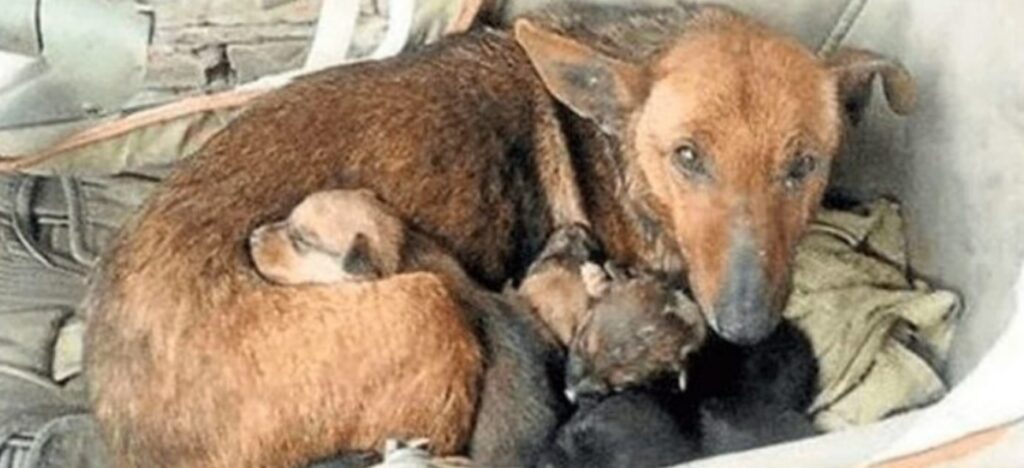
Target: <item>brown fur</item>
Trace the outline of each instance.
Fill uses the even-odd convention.
[[[551,27],[520,19],[515,33],[555,97],[617,139],[602,141],[590,131],[569,140],[586,148],[587,164],[578,164],[588,211],[597,234],[613,258],[621,262],[682,269],[711,325],[729,340],[753,342],[771,333],[789,293],[793,250],[819,202],[842,137],[845,108],[853,91],[861,94],[874,75],[881,73],[895,111],[909,112],[913,88],[908,75],[898,64],[870,53],[841,53],[833,63],[822,62],[798,43],[732,11],[714,7],[694,7],[681,35],[678,16],[622,17],[618,21],[641,24],[640,33],[619,32],[611,19],[589,23],[574,23],[570,14]],[[699,169],[681,169],[679,157],[689,147]],[[626,203],[601,202],[616,195]]]
[[[293,466],[346,450],[377,449],[386,437],[401,435],[429,437],[439,453],[459,452],[469,439],[483,370],[480,344],[441,277],[429,275],[400,276],[378,284],[288,288],[270,286],[253,271],[245,245],[250,232],[259,225],[282,217],[308,192],[335,187],[365,187],[375,191],[404,218],[451,249],[479,280],[497,283],[505,277],[518,250],[536,249],[553,222],[574,222],[572,208],[547,210],[545,204],[559,202],[536,189],[555,176],[572,182],[571,168],[558,168],[560,134],[552,132],[554,107],[513,42],[494,33],[482,33],[411,56],[316,74],[262,100],[206,145],[202,152],[181,165],[116,242],[90,293],[87,355],[93,405],[119,466]],[[402,291],[376,298],[374,293],[390,286]]]
[[[555,231],[549,238],[544,248],[530,267],[526,276],[521,282],[515,296],[526,302],[529,307],[547,326],[561,345],[567,346],[575,329],[589,306],[590,296],[587,290],[585,278],[581,273],[581,269],[589,260],[592,247],[587,233],[577,228],[567,228]]]
[[[701,32],[681,34],[679,28],[662,28],[637,39],[657,44],[651,56],[608,59],[586,47],[544,47],[554,33],[516,37],[528,54],[502,34],[483,32],[455,38],[412,55],[318,73],[262,99],[178,169],[116,241],[90,292],[86,361],[93,407],[119,466],[295,466],[339,451],[377,448],[384,438],[397,435],[429,437],[441,454],[460,450],[469,438],[482,374],[480,343],[442,278],[429,274],[401,275],[374,283],[275,288],[252,269],[245,243],[255,227],[282,217],[308,193],[324,189],[365,187],[375,192],[404,220],[448,249],[473,277],[493,287],[522,270],[555,226],[587,223],[576,193],[582,190],[587,214],[604,246],[616,260],[680,271],[677,243],[692,268],[691,279],[704,310],[713,312],[724,242],[708,233],[722,233],[725,213],[769,210],[749,216],[761,238],[794,243],[817,198],[818,184],[790,202],[767,184],[780,161],[779,143],[790,128],[778,122],[800,122],[808,143],[831,151],[839,128],[834,75],[792,43],[731,14],[723,14]],[[718,137],[707,144],[723,145],[715,163],[734,172],[713,193],[671,182],[665,149],[687,129],[660,122],[684,124],[702,115],[714,121],[717,110],[740,125],[735,143]],[[588,93],[605,119],[568,97],[548,65],[556,59],[604,72],[614,86]],[[700,65],[712,64],[742,79],[724,80],[735,85],[757,79],[758,87],[694,89]],[[767,248],[773,282],[784,283],[789,244]],[[660,102],[690,102],[704,94],[695,116],[657,110]],[[752,54],[734,51],[733,44],[766,44],[752,66],[737,64]],[[692,40],[704,44],[696,63],[673,51],[694,49]],[[764,94],[781,95],[788,106],[767,109]],[[549,90],[578,115],[556,110],[544,88]],[[789,69],[791,63],[809,75],[766,73]],[[571,144],[574,168],[565,159],[566,140]],[[651,17],[679,15],[664,10]],[[638,26],[622,20],[621,29]]]
[[[188,332],[172,340],[156,336],[136,341],[128,353],[109,340],[91,340],[92,394],[101,396],[94,408],[98,420],[106,422],[106,435],[119,466],[285,466],[334,454],[341,449],[379,449],[382,437],[430,437],[434,449],[450,454],[464,443],[466,433],[472,426],[482,360],[474,332],[445,283],[431,274],[408,274],[376,282],[305,287],[299,294],[287,289],[266,287],[248,294],[233,293],[233,305],[243,311],[280,310],[283,315],[252,313],[210,316],[191,322]],[[148,306],[172,309],[173,295],[126,278],[126,284],[149,292]],[[100,321],[94,334],[126,333]],[[232,291],[208,286],[211,295],[229,295]],[[228,349],[211,354],[211,342]],[[129,382],[142,372],[149,381]],[[175,372],[146,372],[155,366]],[[342,313],[335,309],[339,300],[347,307]],[[359,330],[359,340],[353,339],[352,330]],[[432,391],[421,395],[426,384]],[[395,404],[410,401],[415,405]]]

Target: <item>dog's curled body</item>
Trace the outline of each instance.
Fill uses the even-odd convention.
[[[92,404],[118,466],[294,466],[343,451],[379,448],[385,437],[428,437],[437,453],[452,453],[464,447],[471,433],[484,365],[479,337],[443,278],[429,274],[400,275],[372,283],[282,287],[268,284],[252,269],[245,242],[254,227],[284,215],[307,193],[328,188],[361,187],[376,191],[401,216],[448,248],[475,278],[496,284],[506,277],[514,256],[538,247],[552,221],[535,179],[571,176],[571,171],[547,166],[539,155],[557,152],[561,136],[537,133],[534,128],[553,128],[553,105],[516,43],[499,33],[480,32],[410,56],[321,72],[261,100],[177,169],[115,242],[93,283],[86,305],[90,320],[86,353]]]
[[[709,7],[683,14],[696,27],[682,28],[682,21],[657,21],[661,29],[624,17],[588,33],[522,20],[514,28],[515,40],[497,32],[475,32],[404,57],[321,72],[264,98],[180,167],[116,241],[89,294],[86,360],[94,408],[114,458],[123,466],[293,466],[342,451],[379,447],[380,439],[410,431],[431,439],[441,454],[459,450],[470,437],[483,371],[480,339],[441,278],[428,274],[400,275],[372,285],[344,284],[284,290],[267,284],[251,269],[244,241],[256,226],[280,218],[307,193],[334,188],[365,188],[377,193],[404,220],[451,252],[472,278],[492,288],[523,271],[556,226],[589,224],[611,260],[666,271],[689,283],[709,325],[730,342],[752,344],[776,328],[790,284],[790,254],[818,203],[841,138],[845,110],[855,115],[867,102],[873,76],[881,75],[891,109],[906,114],[914,104],[912,80],[898,63],[867,51],[847,49],[823,62],[794,41],[727,10]],[[641,55],[609,53],[621,41]],[[669,8],[649,18],[673,18],[681,13]],[[616,36],[619,27],[642,33]]]

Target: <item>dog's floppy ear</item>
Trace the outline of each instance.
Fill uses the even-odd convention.
[[[626,115],[641,104],[647,93],[648,81],[643,68],[605,55],[581,43],[538,25],[526,19],[519,19],[514,25],[515,39],[524,50],[550,93],[557,99],[580,116],[594,121],[608,134],[618,134],[624,129]]]
[[[845,47],[840,49],[827,59],[827,64],[837,80],[839,97],[852,123],[857,124],[870,100],[874,76],[881,76],[884,91],[890,109],[900,115],[908,115],[916,105],[916,87],[910,73],[898,61],[867,50]]]
[[[368,278],[377,278],[381,277],[381,273],[374,263],[371,254],[371,249],[368,238],[363,233],[357,233],[349,249],[345,254],[342,260],[342,270],[352,275]]]

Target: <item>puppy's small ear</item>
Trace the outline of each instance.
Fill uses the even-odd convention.
[[[514,26],[515,39],[524,50],[549,92],[557,99],[580,116],[594,121],[608,134],[618,134],[623,131],[627,115],[641,104],[648,91],[649,83],[643,68],[605,55],[577,41],[535,24],[527,19],[519,19]]]
[[[850,119],[851,123],[856,124],[860,121],[864,110],[870,101],[874,76],[881,76],[886,99],[891,110],[900,115],[908,115],[915,107],[917,98],[916,87],[910,74],[902,64],[895,60],[867,50],[843,47],[827,59],[827,64],[836,78],[839,98]]]
[[[382,274],[373,262],[368,238],[363,234],[359,232],[355,237],[349,249],[345,254],[342,260],[342,267],[345,272],[353,276],[372,278],[378,278]]]

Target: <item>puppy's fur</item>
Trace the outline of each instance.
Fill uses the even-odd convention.
[[[705,348],[696,355],[690,368],[692,386],[687,397],[697,404],[697,414],[691,418],[696,421],[700,435],[702,452],[711,455],[755,448],[779,442],[811,436],[818,433],[806,412],[817,390],[817,360],[804,333],[788,322],[783,322],[777,330],[763,342],[749,347],[739,347],[713,337]]]
[[[715,337],[690,360],[688,371],[690,385],[681,393],[667,380],[656,381],[647,386],[631,388],[605,396],[592,394],[582,396],[580,407],[566,425],[561,428],[554,442],[542,458],[542,466],[561,467],[594,466],[666,466],[697,458],[750,449],[810,436],[818,433],[806,412],[816,387],[816,361],[806,338],[793,326],[785,322],[767,340],[751,347],[738,347]]]
[[[693,438],[687,435],[672,413],[666,409],[665,395],[659,395],[651,391],[634,389],[615,394],[578,410],[574,416],[560,429],[554,442],[541,459],[540,468],[660,467],[674,465],[698,457],[698,448]]]
[[[663,281],[646,274],[628,277],[624,271],[609,267],[609,276],[600,276],[590,284],[592,295],[597,296],[571,341],[567,375],[567,392],[575,397],[618,391],[631,386],[640,386],[662,380],[666,377],[678,378],[681,385],[685,386],[685,364],[689,356],[703,344],[706,334],[706,327],[697,306],[678,291],[671,291]]]
[[[340,281],[360,281],[389,276],[410,268],[401,268],[402,248],[405,243],[405,226],[379,199],[373,192],[366,190],[335,190],[312,193],[296,206],[285,220],[260,226],[250,237],[250,252],[256,269],[266,278],[279,284],[325,284]]]

